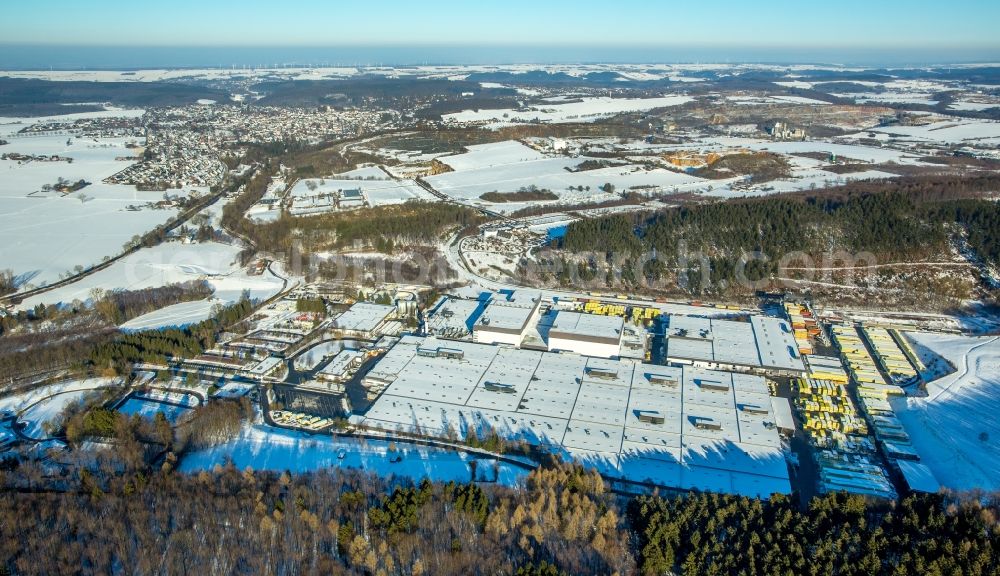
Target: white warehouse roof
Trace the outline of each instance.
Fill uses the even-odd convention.
[[[779,319],[761,316],[752,316],[750,323],[723,320],[671,315],[666,336],[666,356],[671,359],[756,368],[760,367],[779,370],[804,371],[804,366],[791,329],[787,322]]]
[[[556,315],[548,334],[550,339],[555,338],[614,344],[620,343],[624,326],[624,318],[616,316],[607,316],[559,310]]]
[[[774,368],[786,370],[804,371],[803,361],[798,349],[791,326],[785,321],[780,319],[762,316],[751,316],[751,322],[756,340],[761,365],[766,368]]]
[[[537,304],[528,305],[511,303],[503,301],[492,300],[487,306],[474,326],[474,330],[479,330],[515,334],[521,334],[526,330]]]
[[[391,382],[367,412],[365,425],[441,435],[451,432],[462,438],[472,429],[480,435],[492,429],[505,437],[546,446],[576,458],[606,474],[675,487],[710,489],[760,496],[790,491],[788,472],[763,377],[686,367],[682,368],[646,364],[633,360],[600,358],[510,348],[463,341],[442,341],[406,335],[368,374]]]
[[[396,311],[394,306],[377,304],[366,302],[357,302],[335,319],[335,326],[340,329],[362,332],[370,332],[374,330]]]

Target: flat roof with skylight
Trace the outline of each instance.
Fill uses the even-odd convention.
[[[753,371],[758,369],[802,373],[805,369],[790,327],[784,320],[762,316],[752,316],[748,322],[671,315],[666,333],[666,356],[670,362],[701,364],[714,368],[739,368]]]
[[[418,431],[428,435],[464,437],[472,430],[481,435],[492,429],[510,440],[523,440],[572,457],[609,475],[671,487],[718,489],[736,493],[766,496],[773,492],[790,492],[788,472],[763,377],[695,368],[652,365],[628,359],[593,358],[579,355],[508,348],[470,342],[406,336],[368,373],[383,377],[393,370],[397,374],[366,414],[365,424],[388,430]],[[443,348],[454,353],[441,354]]]
[[[474,325],[476,330],[484,330],[503,333],[518,334],[525,332],[537,305],[530,305],[494,300],[489,303]]]
[[[559,310],[556,315],[549,332],[549,339],[558,338],[610,343],[615,342],[620,342],[624,324],[624,318],[616,316],[606,316]]]
[[[384,323],[396,310],[394,306],[378,304],[367,302],[357,302],[335,319],[335,327],[339,329],[357,332],[368,333],[372,332]]]

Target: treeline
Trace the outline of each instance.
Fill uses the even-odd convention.
[[[570,574],[634,574],[636,570],[631,537],[625,526],[616,497],[606,493],[599,476],[572,466],[532,474],[527,490],[463,483],[423,483],[417,486],[351,471],[327,471],[306,475],[258,473],[220,466],[216,472],[185,475],[164,469],[146,473],[87,472],[59,480],[67,489],[47,493],[37,481],[32,492],[0,491],[0,516],[6,538],[0,540],[0,569],[15,574],[109,573],[123,569],[129,572],[255,574],[263,573],[460,575],[475,574],[550,574],[539,567],[556,567]],[[8,485],[33,471],[27,464],[0,478]]]
[[[0,382],[3,386],[26,377],[60,369],[82,372],[87,370],[87,359],[94,348],[112,340],[115,333],[113,329],[105,328],[82,327],[50,332],[36,332],[19,335],[6,335],[0,338]]]
[[[91,299],[87,302],[76,300],[68,306],[62,303],[45,305],[40,303],[28,310],[22,310],[0,317],[0,336],[23,333],[44,329],[49,325],[59,326],[89,324],[100,326],[119,324],[139,316],[178,303],[207,298],[215,291],[207,281],[200,280],[136,290],[123,290],[119,289],[108,291],[97,289],[91,291]]]
[[[14,276],[13,271],[9,269],[0,271],[0,296],[15,292],[17,287]]]
[[[181,453],[188,449],[202,448],[222,443],[232,439],[238,435],[245,421],[253,418],[253,408],[249,400],[245,396],[235,400],[216,400],[210,401],[195,409],[191,417],[178,427],[176,437],[176,444],[175,452]]]
[[[250,314],[253,309],[253,303],[247,298],[243,298],[239,302],[218,310],[212,318],[184,328],[171,328],[121,334],[113,340],[99,344],[89,353],[89,364],[92,370],[106,374],[124,374],[129,372],[132,364],[141,363],[167,364],[179,358],[189,358],[199,355],[215,344],[216,338],[221,331]]]
[[[97,313],[107,321],[113,324],[119,324],[147,313],[175,304],[209,298],[215,291],[206,280],[197,280],[138,290],[116,290],[99,293],[94,306]]]
[[[54,369],[66,369],[74,372],[105,371],[109,374],[121,373],[124,364],[120,362],[98,365],[93,364],[95,350],[114,344],[116,337],[116,325],[143,314],[177,303],[210,297],[213,291],[206,281],[194,281],[185,283],[133,291],[120,290],[94,293],[96,300],[90,305],[79,303],[72,306],[42,305],[0,317],[0,382],[8,382]],[[218,310],[228,325],[240,320],[231,316],[244,308],[239,308],[232,311]]]
[[[274,222],[247,226],[244,231],[260,251],[291,253],[293,239],[302,243],[302,251],[308,253],[348,247],[369,248],[392,248],[401,242],[420,243],[434,243],[449,229],[474,227],[483,221],[483,217],[474,210],[453,204],[412,201],[401,205],[379,207],[347,213],[336,213],[299,217],[283,216]]]
[[[713,494],[630,498],[608,493],[599,474],[566,464],[532,472],[523,488],[456,482],[415,484],[341,469],[301,475],[241,471],[230,465],[193,475],[179,474],[168,466],[148,471],[109,466],[53,480],[62,488],[50,491],[45,480],[31,480],[37,471],[31,462],[0,475],[0,517],[6,538],[0,540],[0,571],[13,574],[107,573],[114,571],[176,573],[419,575],[513,574],[555,576],[566,574],[798,575],[849,575],[856,574],[992,576],[1000,570],[996,495],[964,499],[941,495],[911,496],[897,503],[870,502],[861,497],[834,494],[818,497],[805,509],[786,496],[766,500]],[[11,487],[32,483],[31,491],[19,492]]]
[[[102,459],[102,464],[113,470],[129,469],[136,473],[147,474],[150,462],[156,457],[162,455],[161,471],[170,471],[178,460],[178,455],[190,449],[204,448],[226,442],[238,435],[245,422],[253,416],[253,407],[247,398],[214,400],[190,410],[176,427],[167,419],[163,412],[158,412],[151,418],[135,414],[129,416],[108,407],[108,398],[106,394],[83,404],[68,406],[61,416],[62,428],[67,442],[83,453],[90,450],[81,447],[83,442],[93,440],[115,445],[114,454]],[[109,475],[91,476],[88,489],[110,490]],[[72,461],[67,470],[73,472]],[[83,468],[93,468],[90,464]]]
[[[853,254],[869,252],[880,262],[917,262],[949,255],[949,244],[957,230],[961,230],[976,253],[989,264],[1000,264],[1000,206],[994,201],[978,198],[982,192],[1000,189],[1000,176],[967,179],[917,178],[879,184],[861,183],[812,194],[795,194],[684,206],[649,214],[617,215],[573,222],[559,246],[569,252],[591,252],[628,258],[655,251],[655,256],[643,272],[656,278],[685,260],[697,260],[704,255],[711,267],[711,286],[733,285],[743,257],[753,255],[744,270],[751,281],[777,274],[781,258],[793,252],[803,252],[818,263],[826,254],[841,251]],[[700,273],[687,275],[688,286],[694,293],[704,289]]]
[[[326,312],[326,302],[321,298],[299,298],[296,302],[296,312],[303,312],[325,314]]]
[[[539,189],[533,185],[514,192],[488,192],[481,195],[480,198],[485,201],[496,203],[538,201],[551,201],[558,200],[559,196],[547,189]]]
[[[240,235],[245,236],[254,228],[253,224],[245,218],[245,212],[263,197],[271,180],[273,174],[271,170],[265,169],[258,172],[243,184],[245,186],[243,192],[225,204],[222,211],[221,223],[224,228]]]
[[[882,574],[896,576],[960,575],[964,576],[995,575],[1000,571],[1000,529],[997,522],[997,500],[985,505],[976,500],[952,501],[940,495],[910,496],[893,505],[868,504],[862,496],[838,493],[815,498],[806,511],[785,496],[775,495],[768,501],[714,494],[693,494],[678,498],[638,497],[629,503],[629,515],[640,538],[641,573],[647,575],[674,573],[684,576],[753,575],[863,575]]]

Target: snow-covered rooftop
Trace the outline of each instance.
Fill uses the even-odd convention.
[[[386,320],[395,310],[395,306],[377,304],[366,302],[357,302],[336,318],[336,328],[361,332],[371,332]]]
[[[390,429],[418,430],[426,434],[464,437],[472,430],[481,435],[492,429],[508,439],[546,445],[610,474],[669,486],[702,488],[761,495],[789,491],[788,473],[763,377],[686,367],[655,366],[628,359],[616,360],[509,348],[461,341],[405,336],[368,374],[391,382],[366,415],[365,424]],[[431,354],[444,348],[449,354]]]
[[[761,316],[752,316],[750,323],[687,316],[671,315],[667,332],[667,354],[669,358],[751,367],[759,367],[784,370],[804,371],[802,360],[797,350],[792,331],[787,322],[779,319]]]

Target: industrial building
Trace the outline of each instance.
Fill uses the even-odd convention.
[[[478,300],[463,299],[444,296],[428,314],[425,320],[424,330],[427,335],[453,339],[467,339],[471,338],[474,326],[485,306],[485,302]]]
[[[610,358],[620,356],[624,327],[624,318],[616,316],[605,316],[560,310],[556,312],[548,333],[547,346],[549,351],[567,351],[588,356]]]
[[[343,349],[324,367],[315,376],[321,380],[337,383],[341,383],[349,380],[352,374],[363,364],[365,357],[365,353],[355,350]]]
[[[357,302],[335,319],[333,328],[342,332],[347,336],[368,339],[372,339],[382,335],[383,330],[396,314],[396,307],[391,305],[385,305],[366,302]]]
[[[541,298],[531,303],[513,302],[493,299],[486,307],[473,326],[473,342],[488,344],[503,344],[518,347],[524,339],[528,332],[537,323]]]
[[[802,375],[805,369],[792,329],[785,320],[762,316],[752,316],[749,323],[688,316],[671,315],[665,339],[665,357],[668,363],[731,371],[793,376]]]
[[[472,431],[482,436],[492,430],[511,441],[525,441],[577,460],[611,477],[682,489],[699,489],[762,496],[790,491],[787,466],[765,378],[759,376],[707,370],[691,366],[677,367],[653,365],[627,359],[600,358],[405,335],[366,375],[362,384],[383,390],[362,421],[372,427],[462,438]],[[569,328],[581,329],[579,318]]]

